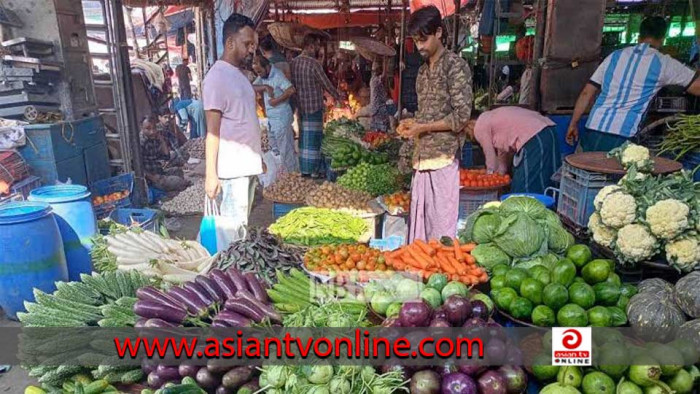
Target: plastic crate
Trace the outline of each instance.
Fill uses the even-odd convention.
[[[10,190],[11,194],[17,194],[22,195],[25,201],[29,194],[32,190],[41,186],[41,178],[37,176],[30,176],[20,181],[15,183],[11,185]]]
[[[586,228],[590,217],[595,212],[594,201],[595,197],[603,187],[617,183],[622,175],[596,173],[576,168],[565,162],[562,168],[562,174],[557,209],[558,214],[580,228]]]
[[[131,202],[130,198],[133,191],[134,181],[134,177],[133,173],[127,173],[110,178],[94,182],[92,185],[91,190],[93,200],[97,197],[105,196],[114,193],[127,191],[128,195],[118,200],[107,202],[94,206],[95,213],[98,219],[102,219],[108,217],[111,212],[118,208],[126,208],[131,206]]]
[[[303,204],[289,204],[283,203],[273,202],[273,217],[275,221],[287,214],[294,209],[303,207]]]
[[[653,108],[656,112],[667,113],[673,113],[686,112],[688,107],[688,103],[686,97],[658,97],[654,102]]]
[[[142,229],[157,233],[159,229],[159,224],[157,219],[158,211],[150,209],[139,209],[119,208],[110,213],[109,218],[113,221],[126,226],[136,226]]]
[[[682,158],[681,162],[686,170],[693,171],[700,165],[700,152],[693,153],[688,153]],[[694,181],[696,182],[700,181],[700,168],[694,174]]]
[[[484,204],[493,201],[499,201],[499,191],[495,190],[489,191],[479,191],[461,190],[459,200],[458,220],[457,229],[458,231],[462,229],[466,223],[467,216],[476,211]]]

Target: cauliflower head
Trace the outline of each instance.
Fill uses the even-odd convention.
[[[665,247],[666,257],[669,263],[674,265],[683,271],[687,272],[693,270],[700,262],[700,243],[698,237],[688,237],[667,243]]]
[[[649,225],[652,234],[661,239],[668,240],[675,238],[689,227],[689,217],[690,209],[687,204],[675,199],[668,199],[657,202],[646,210],[646,221]]]
[[[608,157],[616,157],[623,168],[628,169],[634,166],[640,171],[648,172],[653,170],[653,162],[650,157],[650,151],[645,147],[627,142],[619,147],[614,149],[608,153]]]
[[[634,197],[623,192],[613,192],[604,198],[601,205],[600,214],[601,219],[604,225],[614,228],[619,228],[633,223],[636,217],[636,213],[637,205]]]
[[[644,225],[638,224],[630,224],[621,228],[617,233],[616,250],[620,259],[627,262],[636,263],[651,257],[657,252],[657,240]]]
[[[617,185],[623,185],[625,181],[631,180],[638,181],[642,181],[646,179],[649,175],[645,173],[640,172],[636,172],[634,176],[634,178],[630,179],[629,175],[631,175],[629,173],[625,174],[620,180]]]
[[[600,217],[599,213],[595,213],[589,218],[588,227],[591,232],[593,240],[600,245],[607,247],[612,247],[614,241],[617,234],[616,230],[603,224]]]
[[[609,185],[604,187],[599,191],[594,200],[594,205],[596,210],[598,211],[601,209],[603,200],[609,195],[615,192],[622,191],[621,187],[617,185]]]

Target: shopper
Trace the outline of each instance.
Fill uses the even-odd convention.
[[[300,117],[300,138],[299,142],[300,168],[302,175],[316,177],[320,176],[322,158],[320,150],[323,136],[324,90],[330,94],[336,100],[341,100],[341,96],[333,86],[325,74],[321,65],[316,59],[320,50],[320,37],[310,34],[305,36],[303,46],[303,52],[291,61],[292,81],[297,93],[296,102]]]
[[[389,114],[387,106],[388,97],[386,88],[384,82],[386,76],[381,58],[374,60],[372,67],[372,76],[370,80],[370,97],[372,118],[371,121],[371,129],[374,130],[386,132],[389,127]]]
[[[191,85],[191,71],[188,65],[189,61],[187,57],[182,59],[182,63],[176,67],[175,73],[178,79],[178,83],[179,95],[181,100],[187,100],[192,98]]]
[[[412,162],[414,170],[410,217],[409,242],[418,239],[427,240],[445,236],[454,237],[456,232],[459,196],[459,170],[456,155],[464,139],[464,129],[470,118],[472,101],[471,72],[466,62],[457,55],[445,49],[446,31],[443,26],[439,10],[433,5],[418,10],[411,15],[408,29],[426,63],[420,67],[416,83],[418,106],[414,122],[402,122],[398,128],[399,135],[416,140]]]
[[[637,134],[648,107],[658,91],[665,86],[675,85],[685,87],[687,92],[696,96],[700,95],[700,82],[695,71],[669,56],[657,51],[663,44],[668,26],[663,18],[657,16],[645,19],[641,24],[637,45],[615,51],[605,59],[595,72],[577,100],[567,135],[567,142],[572,145],[579,139],[578,123],[596,95],[600,92],[591,110],[586,126],[586,132],[580,139],[581,148],[585,151],[609,151],[619,146]]]
[[[256,97],[252,86],[239,67],[254,53],[256,42],[256,35],[253,22],[247,17],[239,14],[232,14],[225,22],[223,28],[224,51],[221,59],[216,62],[208,72],[203,84],[203,97],[207,126],[206,149],[206,172],[205,185],[207,197],[214,199],[222,191],[221,215],[234,218],[242,225],[246,225],[254,193],[255,177],[263,172],[261,140],[261,135],[256,110]]]
[[[552,185],[551,178],[561,165],[561,152],[554,122],[537,112],[516,106],[498,108],[484,113],[475,120],[469,122],[467,129],[470,138],[477,141],[482,147],[486,162],[487,171],[491,173],[508,174],[512,163],[512,176],[511,193],[535,193],[542,194],[546,188]]]
[[[279,48],[272,35],[267,35],[260,40],[260,50],[264,57],[274,66],[281,71],[288,80],[291,80],[291,73],[290,66],[285,57],[280,51]]]
[[[298,162],[294,148],[293,111],[288,101],[294,93],[295,89],[280,69],[272,65],[263,55],[257,55],[253,63],[253,68],[258,76],[254,83],[255,91],[263,95],[268,122],[269,138],[270,145],[273,151],[281,156],[283,168],[288,172],[298,172]]]
[[[206,137],[207,130],[204,107],[202,101],[194,99],[190,100],[180,100],[175,103],[174,108],[178,116],[180,127],[184,130],[186,130],[189,123],[190,139]]]

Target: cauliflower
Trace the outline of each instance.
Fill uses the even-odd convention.
[[[491,208],[499,208],[501,204],[501,202],[499,201],[492,201],[485,204],[484,204],[482,208],[486,209]]]
[[[620,228],[634,222],[636,215],[637,204],[633,196],[630,195],[623,192],[613,192],[605,197],[602,202],[600,212],[600,216],[603,223],[607,226],[615,228]]]
[[[609,185],[604,187],[599,191],[594,200],[594,205],[596,210],[598,211],[601,209],[603,200],[609,195],[615,192],[622,191],[621,187],[617,185]]]
[[[700,243],[697,237],[686,237],[666,244],[665,248],[667,261],[683,271],[687,272],[692,270],[697,266],[700,261]]]
[[[653,162],[650,158],[650,153],[648,148],[627,142],[625,144],[609,152],[608,157],[616,157],[624,169],[628,169],[634,165],[639,171],[644,171],[648,172],[653,170]]]
[[[588,227],[592,234],[593,240],[597,243],[608,248],[612,246],[615,239],[616,234],[616,230],[604,225],[601,220],[599,213],[595,213],[589,218]]]
[[[649,175],[644,173],[639,172],[635,172],[634,178],[631,180],[638,181],[642,181],[646,179]],[[624,182],[628,181],[630,173],[624,175],[618,183],[618,185],[622,185],[625,183]]]
[[[619,258],[624,261],[635,263],[652,257],[657,252],[657,240],[649,231],[645,226],[638,224],[630,224],[623,227],[618,231],[616,243],[616,250]]]
[[[646,210],[646,222],[649,224],[651,232],[657,237],[661,239],[668,240],[675,238],[689,227],[689,222],[688,218],[690,210],[687,204],[675,199],[668,199],[657,202]]]

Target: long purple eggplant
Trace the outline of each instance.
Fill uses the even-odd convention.
[[[226,297],[222,289],[210,278],[206,277],[202,275],[198,275],[195,279],[195,282],[205,289],[208,293],[214,300],[216,302],[225,302]]]
[[[238,313],[228,310],[222,310],[216,315],[215,320],[223,321],[229,323],[233,327],[249,327],[251,323],[250,319],[249,319],[242,315]]]
[[[145,324],[148,319],[144,318],[139,318],[136,322],[134,326],[136,328],[140,328],[145,327]]]
[[[263,303],[267,303],[269,300],[267,294],[262,285],[254,273],[250,272],[244,275],[248,286],[250,288],[253,295],[257,300]]]
[[[156,373],[163,379],[167,381],[178,380],[182,377],[179,375],[178,367],[170,366],[159,365],[156,369]]]
[[[258,323],[262,322],[267,317],[264,311],[259,308],[253,303],[242,297],[238,296],[233,298],[226,301],[225,305],[225,309],[235,312],[253,320]]]
[[[198,366],[185,364],[181,364],[178,368],[179,375],[183,377],[189,377],[187,376],[194,378],[196,375],[200,367]]]
[[[271,321],[280,323],[282,322],[282,318],[271,306],[264,303],[255,298],[251,293],[247,292],[241,292],[239,291],[237,295],[247,300],[257,306],[261,310],[269,317]]]
[[[136,292],[137,297],[141,300],[153,301],[170,306],[174,308],[181,308],[185,309],[186,305],[161,291],[151,286],[146,286],[148,287],[139,288]]]
[[[195,295],[190,290],[180,287],[172,287],[169,291],[169,295],[186,305],[188,311],[193,315],[202,315],[206,313],[208,309],[208,305],[203,302]]]
[[[224,321],[220,320],[217,320],[216,318],[212,321],[211,326],[213,328],[231,328],[232,326]]]
[[[218,268],[213,270],[208,275],[216,282],[226,295],[226,299],[234,297],[237,291],[236,286],[227,274]]]
[[[247,283],[244,276],[238,270],[234,268],[229,268],[226,272],[233,282],[236,287],[238,291],[249,291]]]
[[[209,307],[213,306],[214,300],[203,287],[198,284],[194,282],[187,282],[182,286],[188,290],[192,293],[199,298],[199,300]]]
[[[162,304],[151,301],[138,300],[135,304],[133,309],[135,314],[139,316],[151,319],[154,318],[158,318],[176,324],[181,324],[187,318],[187,312],[183,309],[178,309]]]
[[[145,322],[145,326],[143,327],[152,328],[164,328],[177,327],[177,325],[159,318],[150,318]]]

